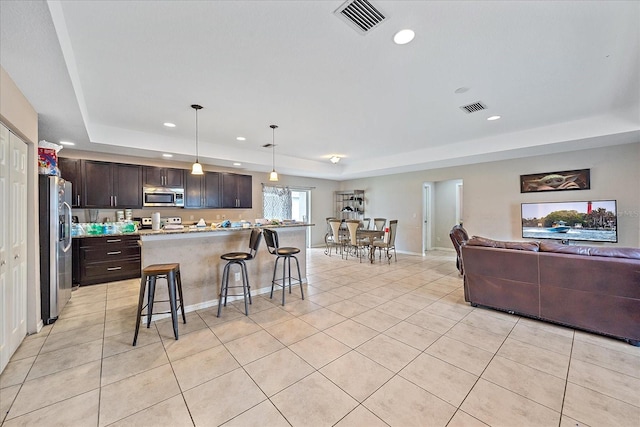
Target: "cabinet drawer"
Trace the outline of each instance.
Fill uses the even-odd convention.
[[[138,247],[139,236],[105,236],[103,237],[92,237],[82,238],[80,242],[80,247],[83,248],[108,247]]]
[[[81,268],[83,280],[81,284],[89,284],[114,281],[140,277],[141,271],[141,263],[140,258],[132,258],[128,259],[111,262],[87,263]]]
[[[134,257],[140,257],[140,247],[136,245],[137,246],[124,246],[112,247],[112,248],[104,246],[85,248],[81,248],[82,259],[84,262],[101,261],[107,262],[113,260],[119,260]]]

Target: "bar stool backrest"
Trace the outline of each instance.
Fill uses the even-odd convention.
[[[251,232],[250,238],[250,242],[249,246],[250,250],[249,252],[250,256],[248,259],[253,259],[259,247],[262,238],[262,234],[261,230],[254,228]]]
[[[277,249],[279,248],[278,236],[276,231],[269,229],[264,229],[263,234],[264,234],[265,242],[267,246],[268,251],[272,254],[275,254]]]

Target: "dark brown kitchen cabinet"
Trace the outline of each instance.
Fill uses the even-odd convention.
[[[252,176],[228,173],[223,173],[221,176],[222,198],[222,208],[252,208]]]
[[[185,208],[221,208],[220,182],[220,173],[214,172],[206,172],[202,175],[192,175],[187,171],[185,174]]]
[[[87,285],[141,277],[141,249],[139,243],[139,235],[115,235],[96,237],[74,238],[72,243],[73,265],[73,282],[82,286]]]
[[[82,182],[81,159],[58,158],[58,165],[60,172],[62,178],[72,183],[72,207],[83,207],[81,193],[82,189]]]
[[[82,191],[81,196],[84,207],[93,208],[138,208],[142,207],[142,166],[138,165],[123,164],[88,160],[83,160],[82,165]]]
[[[180,169],[145,166],[143,168],[143,185],[148,186],[178,188],[184,188],[184,178],[185,170]]]

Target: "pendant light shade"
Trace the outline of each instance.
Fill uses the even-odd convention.
[[[275,129],[279,127],[276,125],[269,125],[272,130],[272,135],[273,133],[272,140],[272,172],[271,172],[269,177],[269,181],[273,181],[277,182],[278,180],[278,174],[275,170]]]
[[[196,175],[203,175],[203,170],[201,164],[199,163],[198,152],[198,110],[202,109],[203,107],[199,105],[195,104],[190,106],[195,110],[195,130],[196,152],[196,160],[192,167],[191,174]]]

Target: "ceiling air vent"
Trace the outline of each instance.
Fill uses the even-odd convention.
[[[264,148],[270,148],[275,145],[271,143],[268,143],[261,146]]]
[[[387,18],[367,0],[348,0],[333,13],[346,22],[355,30],[362,35],[366,34],[371,30],[379,25]]]
[[[487,108],[483,103],[478,101],[479,102],[477,102],[459,107],[461,109],[467,113],[471,113],[484,110]]]

